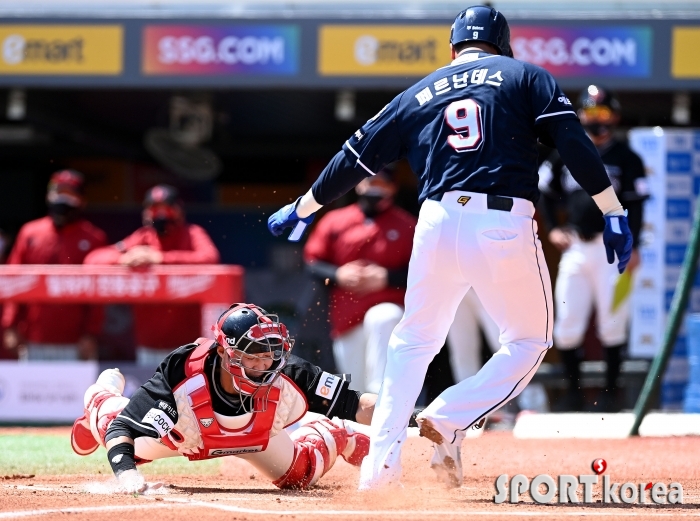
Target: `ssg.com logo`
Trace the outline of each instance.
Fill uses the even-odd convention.
[[[400,63],[405,64],[426,63],[437,63],[436,49],[437,41],[431,38],[417,41],[411,40],[400,41],[396,40],[381,40],[371,35],[363,35],[356,40],[354,48],[354,55],[357,62],[362,65],[367,66],[384,63]]]

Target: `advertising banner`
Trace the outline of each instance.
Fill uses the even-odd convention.
[[[700,131],[687,129],[679,130],[656,129],[635,129],[630,132],[630,145],[643,159],[647,173],[651,197],[646,203],[640,253],[642,261],[636,274],[631,319],[630,356],[653,357],[660,348],[672,298],[677,286],[682,264],[690,236],[694,201],[700,189]],[[664,409],[681,409],[688,378],[687,338],[684,319],[661,385],[661,399]],[[700,277],[695,277],[688,305],[689,312],[700,312]]]
[[[683,27],[673,27],[672,34],[672,43],[671,74],[673,78],[686,79],[696,79],[700,78],[700,59],[698,59],[698,49],[700,49],[700,26],[687,26]]]
[[[123,69],[123,28],[119,25],[10,25],[0,25],[0,75],[120,75]]]
[[[322,25],[319,30],[318,73],[323,76],[393,76],[398,75],[423,76],[450,62],[449,38],[450,26],[436,25]]]
[[[0,265],[0,301],[31,302],[125,303],[144,302],[156,303],[167,302],[217,303],[239,301],[243,294],[242,284],[243,270],[237,266],[214,265],[198,266],[179,265],[155,266],[146,270],[134,270],[118,266],[52,265]]]
[[[512,25],[511,30],[511,41],[515,58],[543,67],[556,77],[633,77],[646,78],[651,76],[652,46],[652,31],[651,27],[634,26],[600,27],[590,26],[582,27],[526,26]]]
[[[0,422],[51,422],[70,423],[83,414],[83,397],[86,389],[95,382],[98,374],[98,366],[96,362],[62,362],[58,361],[44,362],[18,363],[13,361],[0,361]]]
[[[142,63],[142,72],[146,75],[293,75],[299,72],[299,48],[300,32],[298,27],[293,25],[260,25],[238,26],[208,25],[148,25],[143,30]]]

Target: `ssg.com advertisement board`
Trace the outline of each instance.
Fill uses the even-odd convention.
[[[585,76],[608,77],[634,77],[645,78],[651,76],[652,29],[647,27],[549,27],[513,26],[511,30],[511,41],[515,58],[543,67],[555,76],[559,78]]]
[[[541,66],[557,77],[651,77],[651,63],[652,29],[644,26],[586,27],[515,26],[511,26],[511,39],[515,58]],[[424,76],[450,63],[449,26],[435,25],[323,25],[319,30],[319,48],[318,71],[321,76]]]
[[[145,75],[293,75],[299,72],[299,28],[293,25],[235,26],[195,25],[154,25],[143,28],[142,71]]]

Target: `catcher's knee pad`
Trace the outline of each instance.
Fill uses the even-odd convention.
[[[101,391],[92,397],[91,403],[88,409],[90,430],[94,438],[100,445],[105,446],[104,439],[108,428],[111,423],[121,411],[125,408],[130,399],[114,394],[108,391]]]
[[[348,441],[348,433],[343,424],[337,424],[327,418],[307,423],[291,434],[295,449],[295,456],[292,465],[284,475],[273,483],[280,488],[305,488],[313,485],[335,464],[338,454],[342,454],[347,447]]]

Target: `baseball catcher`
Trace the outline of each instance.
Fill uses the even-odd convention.
[[[359,466],[369,448],[369,439],[360,423],[369,425],[377,396],[351,391],[345,377],[332,375],[291,353],[294,341],[279,318],[252,304],[233,304],[213,326],[214,340],[203,338],[174,350],[162,362],[151,379],[139,388],[129,400],[122,395],[125,380],[117,368],[104,371],[84,395],[85,414],[74,423],[71,438],[72,449],[79,455],[91,454],[101,445],[107,449],[108,460],[124,492],[144,492],[155,485],[146,483],[136,466],[160,458],[183,456],[193,461],[234,455],[248,461],[279,488],[306,488],[315,484],[333,465],[339,455],[352,465]],[[301,427],[290,433],[284,429],[302,419],[309,412],[316,414],[305,417]]]

